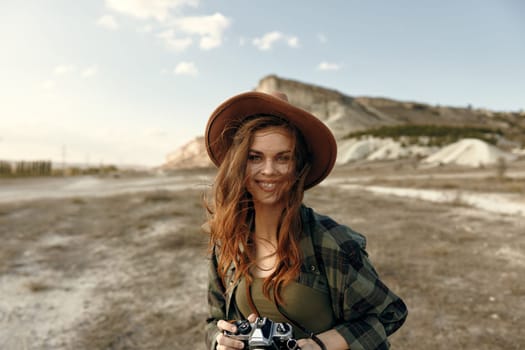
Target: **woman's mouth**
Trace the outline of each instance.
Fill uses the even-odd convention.
[[[273,191],[275,189],[276,185],[276,183],[275,182],[257,181],[258,186],[264,190],[264,191],[269,192]]]

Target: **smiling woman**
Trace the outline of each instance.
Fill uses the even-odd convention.
[[[210,349],[236,349],[253,345],[251,335],[239,336],[235,321],[246,319],[256,327],[262,321],[293,324],[292,344],[304,349],[385,349],[389,347],[388,336],[397,330],[405,321],[407,314],[406,305],[379,278],[366,253],[364,236],[303,205],[303,192],[321,182],[333,168],[337,152],[335,140],[329,129],[313,115],[288,103],[286,95],[249,92],[232,97],[216,108],[208,121],[205,138],[207,150],[211,159],[219,168],[207,207],[209,214],[208,225],[210,232],[210,262],[208,291],[209,313],[206,341]],[[269,342],[274,340],[267,334]]]
[[[282,199],[282,191],[288,183],[291,175],[292,167],[292,159],[291,155],[292,140],[291,136],[286,129],[275,127],[270,127],[254,133],[252,145],[249,152],[248,161],[246,169],[246,185],[247,191],[251,194],[254,205],[259,207],[261,211],[263,206],[270,206],[278,202]]]

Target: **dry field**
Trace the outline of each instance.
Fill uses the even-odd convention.
[[[32,200],[0,203],[0,349],[204,349],[203,328],[206,311],[206,237],[200,230],[204,215],[201,204],[204,187],[202,183],[193,187],[176,190],[156,189],[134,193]],[[405,300],[409,308],[408,322],[390,338],[394,349],[521,349],[525,344],[525,224],[525,216],[499,214],[470,207],[458,201],[435,203],[413,199],[374,194],[363,190],[344,190],[334,183],[317,187],[307,192],[305,203],[366,235],[368,239],[368,251],[378,271],[387,284]],[[386,165],[381,167],[364,166],[338,170],[330,177],[345,181],[355,175],[364,184],[497,191],[525,194],[525,178],[497,179],[490,169],[481,169],[467,176],[436,176],[441,170],[425,177],[426,171],[417,172],[421,177],[407,178],[407,173],[416,173],[409,165]],[[384,174],[398,174],[388,179]]]

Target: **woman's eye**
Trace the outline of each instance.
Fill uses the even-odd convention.
[[[291,159],[292,158],[288,155],[282,155],[277,158],[277,160],[278,162],[285,163],[289,162]]]
[[[255,154],[251,154],[248,156],[248,160],[251,161],[260,161],[262,159],[261,156]]]

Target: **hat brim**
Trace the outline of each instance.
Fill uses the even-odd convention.
[[[301,132],[306,142],[311,158],[311,168],[305,180],[304,190],[308,189],[316,185],[328,176],[334,166],[337,154],[337,147],[335,139],[332,133],[326,125],[312,114],[272,95],[259,92],[246,92],[230,98],[217,107],[208,120],[205,133],[205,143],[208,154],[213,163],[219,167],[222,163],[227,151],[231,145],[233,136],[239,126],[245,118],[258,114],[267,115],[273,115],[287,120]],[[229,130],[227,134],[223,134],[225,130]]]

